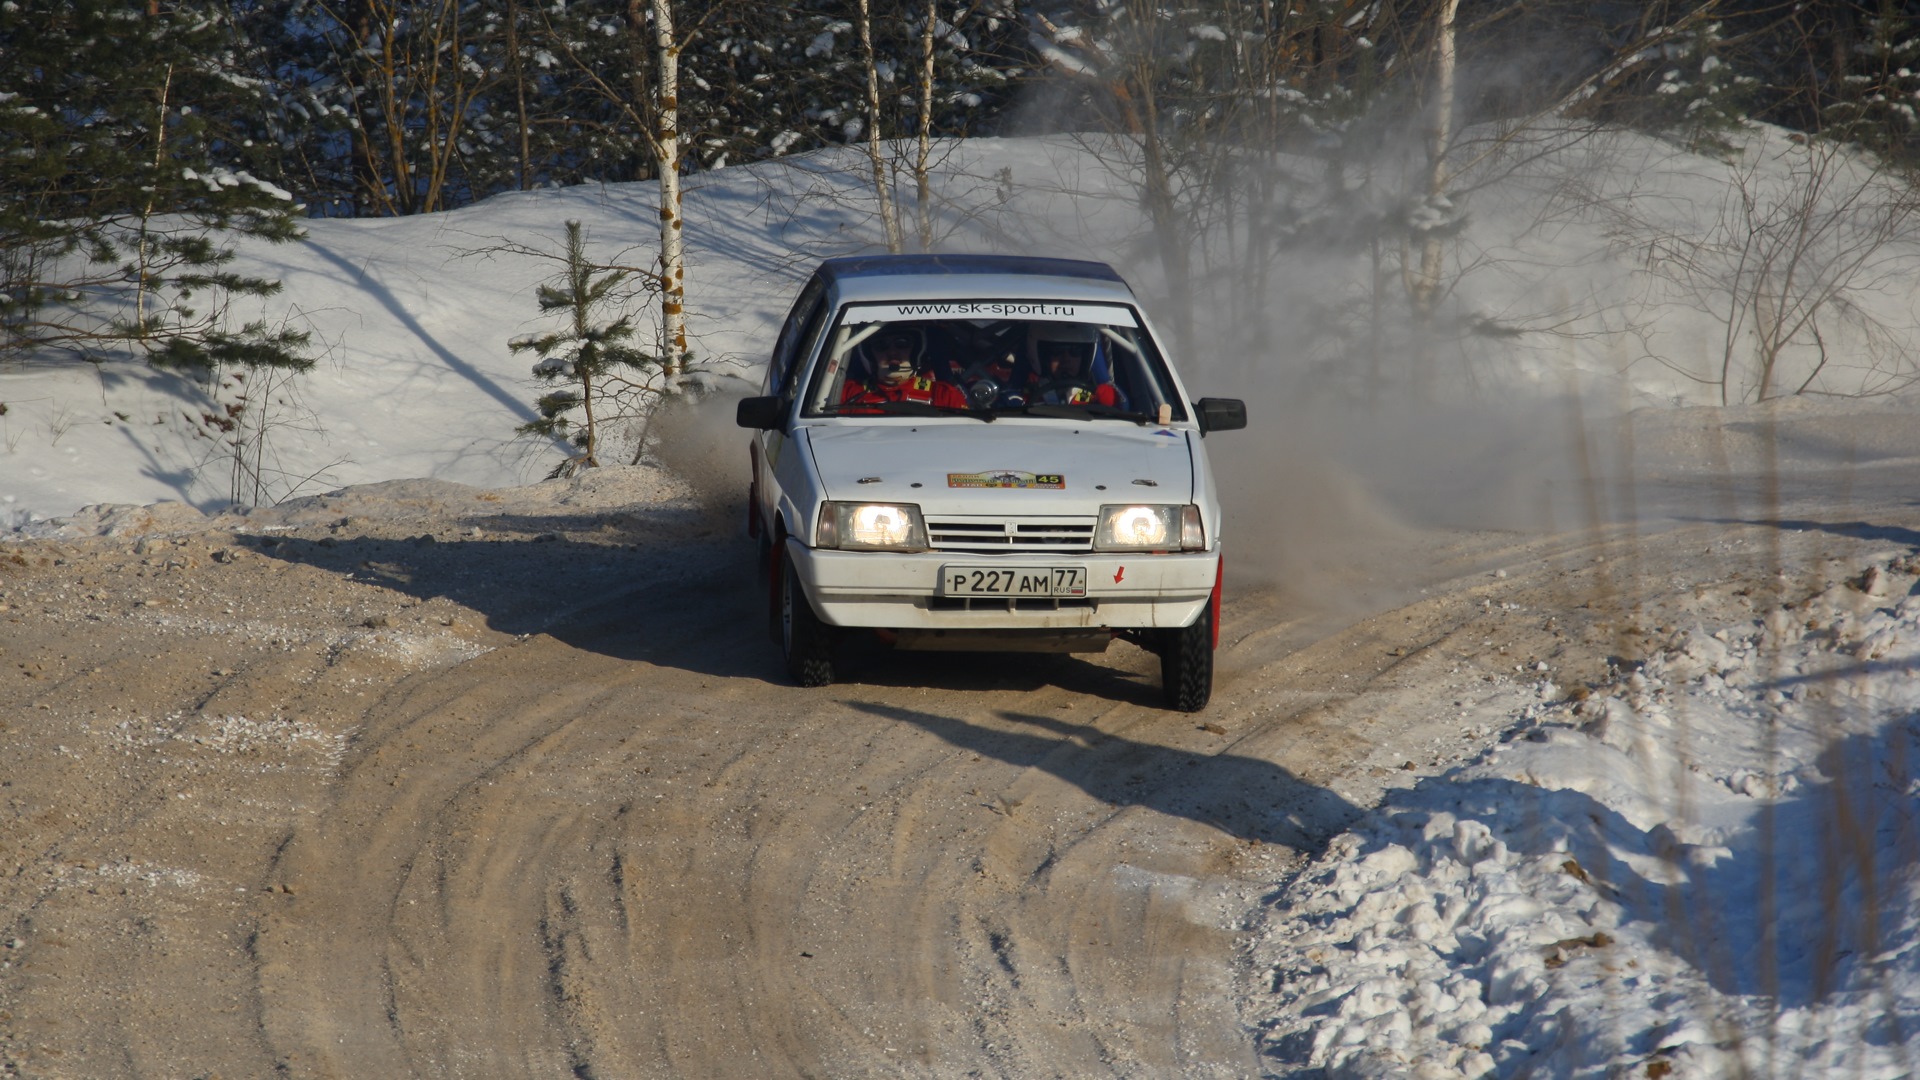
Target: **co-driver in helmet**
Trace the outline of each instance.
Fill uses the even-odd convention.
[[[927,402],[937,407],[963,409],[969,407],[965,395],[954,385],[917,371],[921,340],[918,331],[910,327],[888,326],[878,331],[863,345],[871,362],[873,375],[870,381],[848,379],[842,393],[842,405],[875,405],[895,401]]]
[[[1038,323],[1033,326],[1030,334],[1036,377],[1029,391],[1029,401],[1076,405],[1092,403],[1111,406],[1118,404],[1118,393],[1110,383],[1094,381],[1088,376],[1098,332],[1090,325],[1071,323]]]

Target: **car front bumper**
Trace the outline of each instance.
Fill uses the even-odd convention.
[[[1220,551],[1175,554],[1095,553],[1071,555],[970,555],[948,552],[915,553],[853,552],[811,549],[790,538],[785,552],[821,620],[833,626],[964,631],[1175,628],[1193,624],[1210,599],[1218,579]],[[1085,597],[1039,598],[961,598],[940,595],[941,571],[947,567],[1052,567],[1085,566],[1088,578]]]

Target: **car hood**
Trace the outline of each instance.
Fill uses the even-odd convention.
[[[1185,503],[1194,499],[1193,460],[1186,431],[1118,422],[1003,421],[914,424],[888,422],[807,428],[809,445],[828,499],[915,502],[928,512],[971,513],[1093,514],[1102,503],[1142,501]]]

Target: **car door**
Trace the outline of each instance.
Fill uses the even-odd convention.
[[[826,282],[817,276],[804,287],[785,321],[769,363],[761,394],[780,398],[790,415],[798,381],[815,346],[828,311]],[[771,480],[773,471],[791,446],[791,437],[785,427],[755,433],[751,451],[753,472],[749,497],[754,508],[749,527],[757,536],[762,526],[769,528],[777,520],[779,496],[778,485]]]

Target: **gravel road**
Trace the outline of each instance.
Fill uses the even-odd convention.
[[[1798,563],[1790,544],[1863,552],[1912,541],[1920,512],[1900,502],[1817,501],[1786,531],[1751,515],[1531,533],[1425,528],[1377,536],[1365,558],[1304,588],[1242,580],[1227,601],[1215,702],[1198,716],[1157,709],[1157,661],[1125,643],[1089,658],[855,652],[846,682],[814,692],[786,686],[737,522],[651,467],[632,467],[500,492],[416,480],[373,485],[244,515],[203,516],[185,507],[109,508],[0,542],[0,1070],[35,1077],[1257,1076],[1264,1068],[1238,1004],[1250,994],[1246,934],[1264,896],[1391,784],[1448,767],[1500,735],[1459,721],[1503,701],[1515,708],[1599,679],[1662,631],[1634,617],[1663,592],[1751,585]]]

